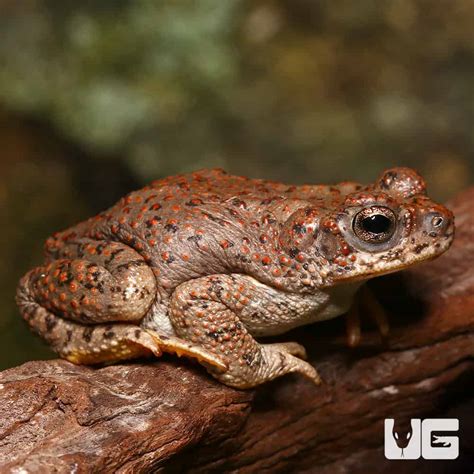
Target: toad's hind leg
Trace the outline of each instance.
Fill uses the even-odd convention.
[[[88,364],[121,360],[151,354],[160,355],[161,351],[153,337],[139,327],[139,323],[155,299],[156,291],[156,281],[153,273],[141,256],[129,247],[118,242],[82,240],[55,247],[53,258],[47,265],[33,269],[21,279],[17,292],[17,302],[24,318],[32,329],[42,337],[61,356],[74,362]]]
[[[189,343],[140,327],[141,321],[154,301],[156,294],[156,281],[152,271],[140,255],[132,249],[120,243],[81,239],[77,242],[50,246],[52,260],[46,266],[35,268],[21,279],[17,293],[17,301],[23,316],[31,328],[43,338],[60,356],[73,362],[85,364],[108,363],[150,355],[159,356],[163,352],[170,352],[198,359],[203,365],[222,371],[226,367],[217,356]]]
[[[161,350],[155,339],[146,331],[135,325],[123,323],[86,325],[67,320],[52,313],[35,303],[28,304],[24,302],[21,307],[23,316],[33,330],[41,336],[61,357],[74,363],[90,365],[104,363],[110,363],[142,357],[161,355]]]
[[[23,317],[34,331],[40,335],[61,357],[74,363],[90,365],[105,363],[111,363],[143,357],[153,356],[157,357],[166,352],[197,359],[201,364],[220,373],[227,368],[224,362],[216,355],[200,347],[174,337],[161,335],[154,331],[133,324],[125,323],[99,324],[87,325],[68,320],[58,316],[41,306],[31,297],[25,285],[20,285],[17,298]]]
[[[20,287],[17,297],[23,316],[33,330],[42,336],[45,341],[63,358],[73,363],[90,365],[106,363],[111,363],[143,357],[153,356],[158,357],[163,352],[167,352],[196,359],[202,364],[219,372],[226,369],[226,365],[215,355],[201,348],[172,337],[164,336],[152,331],[133,324],[123,323],[101,324],[87,325],[67,320],[52,313],[24,294],[24,287]]]

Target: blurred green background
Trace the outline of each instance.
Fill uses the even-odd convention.
[[[230,172],[291,182],[335,182],[348,179],[370,182],[385,166],[406,165],[417,167],[427,178],[433,196],[443,201],[474,181],[474,2],[467,0],[359,0],[216,0],[184,1],[117,0],[83,1],[0,0],[0,209],[2,213],[0,241],[0,369],[34,358],[52,357],[50,352],[25,327],[13,302],[17,279],[28,269],[41,261],[42,243],[48,235],[109,206],[123,194],[155,178],[202,167],[221,166]]]

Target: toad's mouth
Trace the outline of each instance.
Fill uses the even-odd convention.
[[[453,239],[449,238],[441,244],[441,243],[434,248],[432,244],[423,245],[418,247],[416,251],[408,251],[399,255],[385,255],[383,258],[379,257],[375,262],[373,254],[371,259],[364,260],[360,259],[349,267],[338,268],[332,274],[324,286],[326,287],[351,282],[355,282],[362,281],[404,270],[416,265],[436,259],[444,253],[450,248]]]

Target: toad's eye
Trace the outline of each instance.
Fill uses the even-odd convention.
[[[353,221],[353,229],[357,237],[365,242],[374,243],[383,243],[390,239],[394,233],[395,229],[396,217],[393,211],[387,207],[377,206],[373,206],[364,209],[357,213]]]

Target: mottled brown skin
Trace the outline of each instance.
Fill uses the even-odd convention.
[[[158,356],[164,351],[197,358],[215,378],[230,386],[248,388],[290,372],[300,372],[318,384],[319,377],[315,369],[304,360],[305,349],[297,343],[262,344],[254,338],[283,333],[294,327],[346,313],[360,284],[374,276],[402,269],[443,253],[453,241],[454,225],[452,212],[427,198],[423,179],[412,169],[396,168],[385,172],[377,182],[368,186],[347,182],[336,186],[316,185],[289,186],[285,184],[228,175],[222,170],[207,170],[162,179],[125,197],[109,210],[52,237],[46,243],[46,262],[23,277],[18,288],[17,299],[22,314],[32,329],[40,335],[63,357],[73,362],[89,364],[111,362],[153,354]]]

